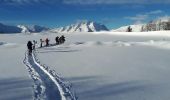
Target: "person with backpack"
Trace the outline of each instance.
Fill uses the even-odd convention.
[[[64,35],[60,36],[62,37],[62,43],[66,42],[65,41],[65,36]]]
[[[59,43],[61,44],[65,42],[65,38],[63,34],[59,39]]]
[[[55,39],[56,43],[57,46],[59,43],[59,38],[58,35]]]
[[[46,42],[46,46],[49,46],[49,41],[50,41],[47,37],[45,41]]]
[[[31,55],[32,51],[32,45],[33,45],[31,41],[28,41],[27,46],[29,55]]]
[[[33,40],[33,50],[35,50],[35,47],[37,43],[37,41]]]
[[[44,41],[41,39],[40,40],[40,49],[42,46]]]

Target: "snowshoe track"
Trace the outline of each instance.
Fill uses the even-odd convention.
[[[33,51],[32,55],[28,55],[28,53],[25,54],[24,64],[26,65],[30,75],[34,82],[34,100],[77,100],[77,98],[71,89],[71,84],[67,84],[56,74],[54,70],[50,70],[48,66],[42,65],[41,65],[39,61],[36,57],[35,51],[34,53]]]

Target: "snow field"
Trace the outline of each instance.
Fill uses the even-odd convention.
[[[170,44],[169,31],[165,32],[159,32],[125,33],[120,34],[116,32],[108,33],[99,33],[93,34],[89,33],[75,34],[65,34],[66,38],[66,43],[62,45],[49,47],[45,47],[37,50],[37,55],[41,63],[48,65],[52,69],[54,69],[57,74],[63,77],[62,79],[70,81],[72,83],[72,87],[76,92],[78,99],[79,100],[123,100],[169,100],[170,86],[170,82],[168,76],[170,75],[169,58],[169,48]],[[33,98],[34,91],[32,87],[34,83],[29,76],[28,70],[22,62],[24,58],[24,53],[26,50],[26,44],[28,40],[35,40],[39,41],[40,37],[44,39],[47,37],[50,39],[50,43],[55,43],[54,38],[62,34],[54,34],[48,33],[36,34],[38,33],[30,35],[20,34],[4,34],[0,36],[1,45],[0,46],[0,51],[1,55],[0,60],[1,65],[0,72],[0,89],[3,90],[0,95],[0,99],[5,100],[14,99],[25,100],[29,100]],[[10,84],[11,88],[4,88],[9,86],[6,84]]]

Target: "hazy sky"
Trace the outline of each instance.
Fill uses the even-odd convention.
[[[170,11],[170,0],[0,0],[0,22],[6,24],[30,24],[28,25],[36,24],[51,27],[56,27],[68,25],[82,20],[87,20],[99,22],[104,24],[109,28],[116,28],[120,26],[125,25],[137,23],[144,23],[149,21],[160,17],[169,16],[170,14],[169,9]]]

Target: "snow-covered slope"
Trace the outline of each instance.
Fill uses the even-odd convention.
[[[49,28],[44,27],[36,25],[29,26],[23,25],[18,25],[17,27],[21,28],[21,30],[22,28],[21,33],[27,33],[40,32],[49,30]]]
[[[130,26],[131,29],[132,27],[132,32],[140,32],[142,28],[143,24],[136,24],[138,25],[133,25],[125,26],[119,27],[121,28],[111,30],[111,31],[116,32],[126,32],[129,26]]]
[[[21,31],[21,29],[15,26],[11,26],[2,24],[0,22],[0,34],[5,33],[20,33]]]
[[[135,25],[123,26],[117,29],[114,29],[110,31],[117,32],[126,32],[129,26],[130,26],[131,29],[132,27],[132,32],[136,32],[151,31],[159,31],[166,30],[170,30],[170,17],[164,17],[157,19],[148,23],[149,24],[141,24]]]
[[[163,17],[156,20],[152,21],[151,22],[147,24],[142,27],[142,31],[155,31],[166,30],[170,30],[170,17]]]
[[[104,25],[94,22],[86,21],[88,22],[82,22],[70,25],[70,26],[63,27],[50,30],[53,32],[59,32],[57,33],[63,32],[67,32],[65,33],[70,32],[93,32],[104,31],[108,31],[107,27]]]
[[[100,34],[102,35],[80,34],[65,34],[68,40],[66,44],[54,47],[43,48],[38,50],[38,56],[40,59],[40,61],[50,66],[54,69],[60,74],[73,83],[73,87],[76,89],[76,93],[78,97],[78,100],[169,100],[170,86],[170,80],[168,79],[170,74],[169,62],[170,56],[169,58],[168,52],[169,48],[164,47],[169,47],[169,43],[170,37],[148,37],[143,36],[139,37],[131,36],[123,36]],[[166,38],[166,41],[161,39]],[[136,34],[140,34],[138,31]],[[146,34],[149,32],[143,32]],[[54,36],[50,38],[53,39]],[[125,34],[127,33],[121,32]],[[153,34],[156,32],[152,32]]]
[[[21,30],[21,33],[30,33],[28,28],[26,26],[22,25],[18,25],[17,28],[18,26]]]
[[[19,25],[15,26],[5,25],[1,23],[0,24],[0,34],[7,33],[27,33],[40,32],[49,30],[49,28],[44,27],[36,25],[29,26],[23,25]]]
[[[60,45],[41,48],[37,48],[36,52],[37,56],[33,59],[38,58],[40,62],[48,72],[55,73],[60,76],[61,80],[69,80],[64,82],[67,84],[62,86],[68,86],[69,82],[73,83],[72,87],[76,93],[78,100],[169,100],[170,96],[170,82],[169,78],[170,74],[170,64],[169,60],[170,58],[169,54],[170,46],[170,38],[169,31],[159,32],[138,32],[128,33],[132,35],[120,35],[118,33],[127,34],[127,32],[105,32],[105,34],[97,34],[99,35],[87,34],[65,34],[66,39],[66,43]],[[50,98],[54,96],[49,94],[55,94],[53,90],[55,85],[50,84],[52,79],[53,79],[46,71],[40,72],[29,69],[21,62],[24,60],[26,48],[26,44],[28,40],[37,40],[39,44],[39,39],[48,37],[50,40],[50,44],[55,43],[54,37],[56,37],[56,34],[33,34],[29,35],[13,34],[0,34],[0,65],[1,63],[0,72],[0,100],[37,100],[36,97],[39,98],[38,94],[47,93]],[[35,61],[32,62],[32,57],[29,61],[34,68],[38,68],[38,66],[34,65]],[[35,80],[30,80],[32,79],[27,76],[32,75],[28,73],[33,73]],[[40,99],[38,100],[55,100],[55,98],[49,99]],[[41,86],[41,82],[36,80],[42,80],[42,82],[45,87]],[[51,78],[46,78],[44,72]],[[42,91],[51,89],[50,91],[44,92]],[[38,83],[35,83],[40,85],[35,85],[34,81]],[[33,91],[37,89],[40,91]],[[159,33],[159,36],[155,35]],[[50,82],[46,82],[49,80]],[[140,34],[142,35],[135,35]]]

